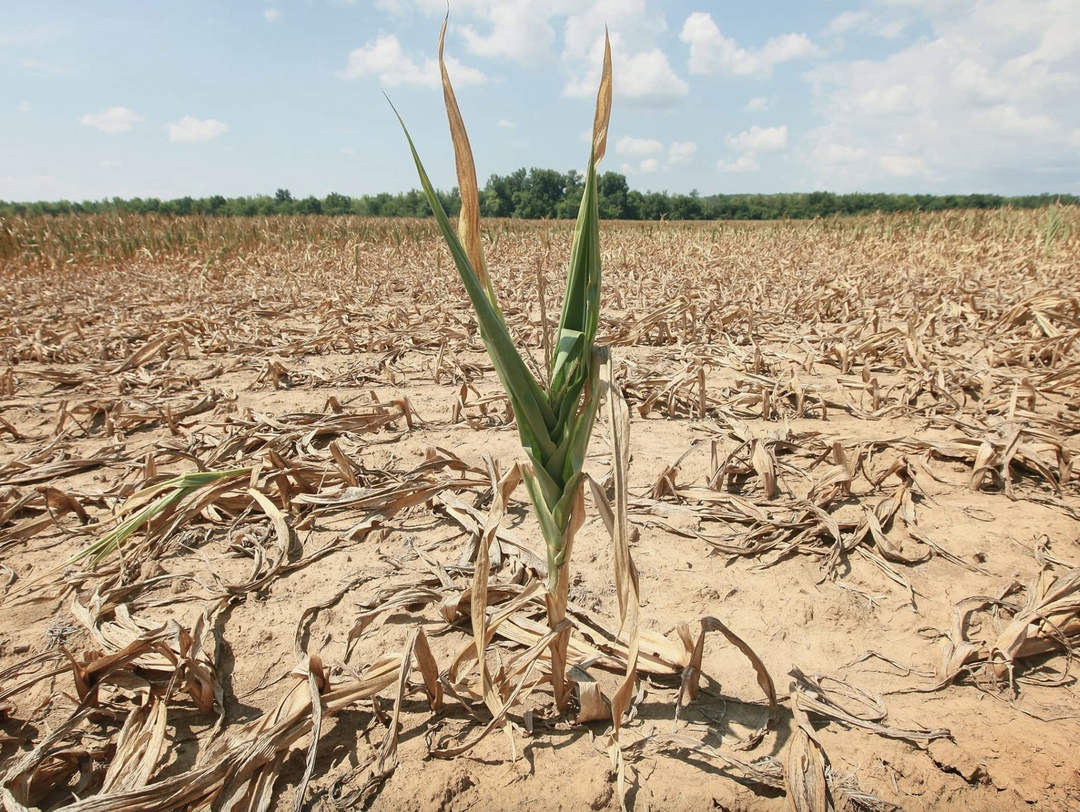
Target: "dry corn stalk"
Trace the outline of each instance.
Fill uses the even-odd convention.
[[[1044,569],[1028,584],[1025,603],[1016,612],[1010,623],[1002,629],[996,640],[971,641],[966,634],[968,614],[973,610],[988,605],[1006,606],[1004,593],[997,598],[983,597],[969,598],[956,604],[952,632],[946,641],[936,687],[945,687],[967,671],[989,666],[995,679],[1005,681],[1015,688],[1015,665],[1017,660],[1060,649],[1070,652],[1080,639],[1080,568],[1074,568],[1057,577],[1050,569]]]

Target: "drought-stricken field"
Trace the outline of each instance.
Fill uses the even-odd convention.
[[[573,551],[571,663],[583,697],[560,717],[545,679],[544,545],[522,487],[506,495],[519,441],[456,274],[431,222],[335,219],[194,220],[97,217],[0,223],[0,779],[4,809],[148,810],[362,807],[387,810],[618,809],[621,798],[606,740],[611,720],[578,721],[618,688],[627,656],[613,581],[613,546],[595,501],[613,486],[609,420],[602,408],[587,469],[598,485]],[[822,770],[835,809],[1080,809],[1080,700],[1068,652],[1080,631],[1080,317],[1080,215],[1069,208],[772,224],[605,224],[601,343],[611,347],[615,378],[630,407],[629,515],[642,604],[640,678],[621,735],[626,803],[636,809],[785,809],[793,793],[801,810]],[[486,223],[487,256],[513,333],[543,367],[541,288],[554,320],[572,231],[570,224]],[[487,670],[495,687],[485,696],[473,644],[473,561],[489,549]]]

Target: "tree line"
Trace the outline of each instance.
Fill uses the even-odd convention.
[[[1045,194],[1011,197],[989,194],[948,195],[826,192],[763,194],[674,194],[666,192],[642,192],[630,188],[626,176],[609,170],[598,177],[600,218],[628,220],[737,220],[802,219],[876,212],[933,211],[949,209],[1036,208],[1054,203],[1080,205],[1080,197],[1069,194]],[[426,198],[419,189],[397,194],[384,193],[354,197],[335,192],[323,197],[294,198],[288,189],[278,189],[275,194],[228,198],[218,195],[201,198],[184,197],[171,200],[144,198],[20,203],[0,201],[0,216],[59,215],[83,212],[251,217],[273,215],[353,215],[375,217],[426,217],[431,215]],[[552,169],[522,168],[506,176],[492,175],[480,193],[482,216],[529,219],[574,219],[583,193],[584,177],[574,169],[564,173]],[[456,188],[437,193],[449,215],[458,214],[461,199]]]

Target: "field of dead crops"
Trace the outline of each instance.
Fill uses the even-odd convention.
[[[336,218],[178,219],[101,216],[0,221],[0,805],[5,810],[372,810],[725,809],[949,810],[1080,809],[1080,698],[1070,651],[1080,638],[1080,249],[1080,212],[1057,208],[758,224],[604,224],[601,344],[609,347],[614,382],[629,408],[629,464],[613,451],[611,413],[602,406],[586,468],[594,483],[572,554],[569,666],[578,690],[566,714],[554,710],[544,601],[545,545],[514,468],[521,454],[510,408],[481,344],[468,300],[433,222]],[[556,319],[573,224],[485,222],[486,256],[513,336],[544,367],[545,327]],[[608,526],[623,466],[640,600],[637,673],[616,748],[608,709],[630,656],[613,574],[618,563]]]

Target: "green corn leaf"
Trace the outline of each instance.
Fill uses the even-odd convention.
[[[581,485],[581,473],[598,406],[599,365],[594,343],[598,328],[601,281],[598,199],[596,167],[605,153],[611,102],[611,73],[610,42],[606,42],[604,64],[594,120],[592,147],[572,247],[565,294],[556,338],[550,385],[545,390],[535,378],[511,338],[487,270],[480,237],[479,194],[471,148],[443,57],[447,21],[440,32],[439,57],[445,101],[453,141],[462,206],[456,233],[432,185],[405,124],[398,114],[423,188],[477,316],[481,337],[514,410],[522,446],[532,464],[525,469],[525,484],[535,508],[548,551],[549,574],[553,587],[565,560],[568,528]]]
[[[120,548],[130,537],[156,518],[174,507],[191,494],[209,485],[250,475],[250,467],[220,471],[202,471],[185,473],[140,491],[131,497],[131,501],[148,502],[147,506],[125,520],[92,544],[72,555],[61,567],[67,567],[87,558],[92,570],[112,553]]]
[[[485,288],[479,280],[423,166],[413,142],[403,121],[395,109],[407,139],[425,193],[477,315],[482,339],[516,415],[523,444],[539,458],[554,452],[554,444],[550,438],[550,430],[554,427],[555,417],[542,390],[515,347],[501,314],[492,303]]]

